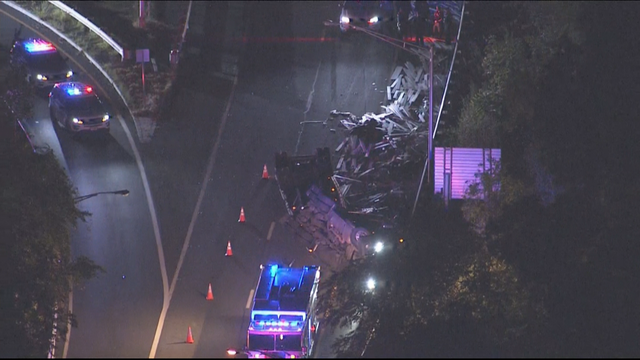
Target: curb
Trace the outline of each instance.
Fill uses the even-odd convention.
[[[81,48],[65,35],[35,15],[19,6],[15,2],[6,0],[1,2],[14,10],[28,17],[32,20],[42,25],[66,42],[78,51],[78,55],[83,55],[102,75],[109,83],[119,96],[122,103],[128,112],[130,117],[134,121],[134,125],[137,126],[135,118],[122,93],[111,78],[97,62]]]
[[[121,100],[135,124],[135,119],[127,103],[119,89],[100,65],[90,56],[83,51],[80,47],[59,31],[50,25],[28,11],[20,7],[12,1],[4,1],[1,3],[36,23],[27,25],[27,21],[21,21],[17,18],[10,11],[2,10],[4,14],[29,28],[43,37],[46,37],[41,32],[43,26],[60,38],[55,43],[60,43],[64,40],[72,47],[79,52],[74,56],[83,54],[90,64],[100,71],[103,76],[117,92]],[[166,271],[164,266],[164,255],[158,222],[153,199],[142,159],[135,141],[122,115],[118,114],[118,118],[125,133],[133,154],[142,182],[147,204],[151,217],[151,221],[160,263],[160,271],[163,278],[163,284],[166,289],[167,285]],[[110,99],[109,94],[98,79],[94,79],[92,75],[86,69],[82,69],[87,71],[87,75],[97,82],[95,85],[103,91],[106,97]],[[71,331],[69,327],[65,341],[63,357],[66,357]],[[48,358],[53,358],[55,355],[55,338],[52,343],[53,348],[49,348]],[[69,308],[72,309],[72,301],[73,297],[71,292],[69,296]],[[83,68],[82,64],[76,60],[74,60],[79,67]],[[117,104],[116,110],[121,107]]]

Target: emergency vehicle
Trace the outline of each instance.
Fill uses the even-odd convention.
[[[255,290],[245,347],[240,351],[231,348],[227,351],[229,355],[243,354],[251,358],[302,358],[309,357],[315,343],[319,322],[316,316],[317,295],[320,276],[320,266],[306,266],[298,268],[270,264],[260,266],[261,270],[259,279]]]
[[[110,126],[110,117],[103,104],[91,86],[78,82],[56,83],[49,94],[49,107],[51,120],[54,125],[75,133],[82,131],[95,131],[97,130],[108,131]]]
[[[27,73],[27,81],[33,85],[39,88],[51,87],[56,83],[68,81],[72,78],[73,72],[64,59],[57,50],[50,42],[37,38],[30,38],[28,39],[19,39],[14,41],[10,54],[10,62],[13,67],[18,68],[24,68]]]

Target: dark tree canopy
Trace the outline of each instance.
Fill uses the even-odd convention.
[[[78,220],[83,220],[88,214],[77,209],[74,200],[76,193],[66,173],[50,150],[34,152],[21,129],[16,126],[16,120],[27,118],[31,115],[31,90],[26,86],[23,74],[0,69],[0,199],[0,320],[0,357],[45,357],[48,351],[55,323],[58,333],[64,337],[67,323],[74,324],[74,318],[66,308],[66,302],[72,283],[87,280],[103,269],[86,258],[71,259],[70,246],[70,233]]]
[[[637,98],[640,93],[640,68],[631,59],[639,59],[637,3],[605,2],[468,2],[473,31],[461,43],[466,69],[460,71],[470,90],[466,94],[456,122],[452,147],[501,147],[503,156],[495,172],[481,175],[468,193],[468,199],[446,211],[431,203],[427,214],[421,214],[405,244],[411,249],[358,263],[331,278],[326,286],[332,290],[322,294],[322,305],[329,320],[360,319],[360,326],[348,337],[336,344],[343,355],[377,357],[640,357],[640,273],[638,240],[640,236],[640,184],[636,179],[640,165],[634,158],[640,151]],[[386,282],[371,295],[360,284],[372,273]]]

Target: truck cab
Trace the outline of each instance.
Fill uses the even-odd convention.
[[[332,178],[333,172],[329,148],[317,148],[315,155],[290,156],[285,152],[278,152],[275,156],[275,166],[276,172],[275,176],[288,213],[292,216],[303,208],[308,201],[306,193],[311,186],[315,184],[325,193],[335,194],[333,201],[340,202],[339,195],[337,191],[337,185]]]
[[[308,358],[314,348],[319,321],[316,316],[317,295],[320,277],[320,266],[307,266],[295,268],[274,264],[260,265],[260,275],[256,286],[252,303],[250,323],[247,331],[246,344],[242,350],[228,349],[227,354],[232,355],[242,355],[252,358]]]

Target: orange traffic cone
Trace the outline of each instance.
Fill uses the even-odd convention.
[[[269,179],[269,177],[267,169],[267,165],[265,164],[263,168],[262,177],[262,179]]]
[[[212,292],[211,282],[210,284],[209,282],[208,292],[206,298],[206,300],[213,300],[214,298]]]
[[[194,342],[192,334],[192,331],[190,325],[188,328],[188,333],[186,341],[186,343],[191,344],[195,343]]]
[[[241,209],[240,214],[238,222],[244,223],[245,221],[245,216],[244,211],[242,206]]]
[[[227,246],[227,247],[225,255],[226,256],[228,257],[233,255],[231,245],[229,240]]]

